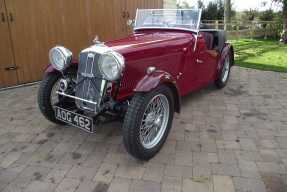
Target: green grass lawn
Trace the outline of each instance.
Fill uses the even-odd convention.
[[[282,45],[276,40],[249,39],[240,39],[238,40],[230,40],[234,47],[235,51],[235,64],[239,66],[244,67],[258,69],[263,70],[283,72],[287,72],[287,45]]]

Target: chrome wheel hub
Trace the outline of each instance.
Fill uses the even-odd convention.
[[[160,94],[153,97],[148,104],[145,110],[142,120],[140,130],[140,140],[143,146],[148,149],[152,148],[158,144],[161,140],[165,132],[168,123],[169,117],[169,102],[166,96],[162,94]]]
[[[157,127],[161,125],[162,119],[159,117],[154,120],[154,125]]]

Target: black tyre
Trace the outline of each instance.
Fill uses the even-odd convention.
[[[59,99],[55,92],[57,89],[58,83],[61,77],[61,74],[59,73],[50,73],[45,75],[40,85],[39,91],[38,94],[38,102],[39,108],[41,112],[45,117],[47,119],[52,122],[57,124],[64,125],[65,123],[56,119],[55,117],[55,113],[52,106],[58,102],[53,100],[54,99]]]
[[[138,159],[143,160],[148,160],[157,154],[166,140],[172,125],[173,118],[174,112],[174,100],[173,95],[170,89],[166,86],[162,85],[153,91],[149,93],[136,93],[134,96],[126,113],[123,125],[123,138],[124,144],[128,152],[133,156]]]
[[[218,78],[215,82],[216,87],[219,89],[220,89],[226,86],[227,83],[229,79],[231,66],[231,62],[232,60],[230,54],[228,54],[225,59],[224,62],[224,63]]]

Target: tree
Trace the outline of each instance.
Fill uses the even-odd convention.
[[[182,1],[178,3],[177,6],[179,9],[187,9],[192,8],[186,1]]]
[[[287,0],[283,0],[283,12],[282,10],[283,16],[283,30],[281,38],[282,42],[287,43]]]
[[[259,14],[258,10],[254,9],[248,9],[250,10],[245,10],[243,13],[242,19],[245,20],[251,21],[255,20],[255,19]]]
[[[259,19],[262,21],[272,21],[275,17],[276,16],[273,10],[272,9],[268,9],[268,10],[263,11],[259,13]]]
[[[231,17],[231,0],[225,0],[224,7],[224,24],[226,30],[229,23],[230,25]]]
[[[205,7],[204,6],[204,2],[202,0],[198,0],[197,2],[199,10],[200,9],[204,9]]]
[[[272,0],[272,1],[277,3],[281,3],[283,7],[282,11],[283,21],[283,30],[281,36],[281,40],[279,41],[286,43],[287,43],[287,0]]]
[[[206,8],[203,4],[202,1],[198,1],[198,6],[201,6],[202,10],[203,8],[202,15],[202,20],[223,20],[224,18],[224,5],[222,0],[218,0],[214,1],[210,1]]]

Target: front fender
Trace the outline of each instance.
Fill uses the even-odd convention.
[[[46,74],[52,73],[59,72],[58,70],[54,68],[50,63],[45,69],[44,72]],[[68,70],[70,67],[77,67],[78,63],[78,61],[77,60],[73,60],[69,68],[68,66]]]
[[[134,90],[136,92],[147,92],[152,90],[158,86],[159,85],[163,83],[171,83],[175,85],[176,85],[176,81],[174,79],[169,73],[162,71],[156,71],[150,74],[145,75],[138,83]]]
[[[175,106],[175,111],[179,113],[180,112],[181,104],[181,100],[178,87],[177,86],[175,79],[168,73],[163,71],[158,70],[150,74],[145,75],[138,83],[134,90],[134,92],[149,92],[161,85],[165,85],[169,87],[173,93]]]
[[[54,68],[50,63],[46,68],[44,73],[47,74],[51,73],[58,72],[58,70]]]

